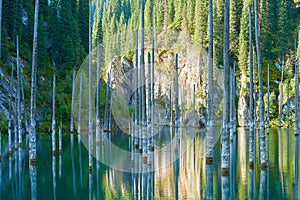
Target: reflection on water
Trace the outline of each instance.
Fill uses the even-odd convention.
[[[51,137],[44,135],[39,136],[38,151],[38,162],[36,167],[28,165],[28,151],[26,141],[23,149],[19,149],[10,156],[7,136],[3,136],[3,160],[0,164],[0,197],[4,199],[39,199],[43,198],[50,199],[130,199],[134,200],[143,199],[263,199],[299,199],[299,183],[298,178],[299,174],[299,139],[295,138],[292,130],[284,129],[270,129],[270,134],[266,137],[269,167],[265,170],[261,170],[258,164],[259,157],[256,161],[256,167],[249,169],[248,158],[248,130],[239,129],[230,145],[231,149],[230,154],[231,158],[230,174],[226,177],[221,177],[220,164],[220,143],[215,144],[214,165],[205,165],[205,138],[203,133],[194,129],[170,129],[169,127],[162,130],[162,134],[158,135],[155,141],[155,148],[166,145],[171,141],[171,145],[160,154],[148,150],[146,163],[143,155],[132,144],[135,140],[121,133],[105,133],[114,143],[131,152],[130,164],[130,172],[122,172],[108,167],[94,158],[94,171],[89,174],[89,154],[87,150],[82,144],[79,137],[63,135],[62,141],[63,153],[52,156],[51,149]],[[97,157],[113,160],[111,150],[111,145],[100,142],[94,149]],[[169,160],[175,160],[171,164],[165,165]],[[256,149],[256,155],[260,155]],[[55,174],[59,171],[59,177]]]

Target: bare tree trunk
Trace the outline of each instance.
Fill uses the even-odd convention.
[[[229,173],[230,161],[230,147],[229,143],[230,129],[230,76],[229,55],[229,27],[230,5],[230,0],[225,0],[225,4],[224,25],[224,74],[225,72],[224,79],[224,106],[223,110],[224,114],[223,125],[224,130],[222,134],[222,161],[221,165],[222,171],[222,175],[228,175]]]
[[[89,172],[91,175],[93,168],[93,159],[92,155],[93,143],[93,138],[92,140],[93,134],[93,106],[92,101],[93,103],[92,90],[92,37],[91,33],[92,23],[92,2],[93,1],[89,0]]]
[[[10,81],[10,101],[9,99],[10,105],[10,117],[9,121],[8,136],[8,140],[9,152],[9,156],[12,156],[12,137],[11,133],[12,135],[13,123],[13,113],[12,115],[13,109],[12,95],[13,85],[13,77],[14,67],[12,66],[11,76]]]
[[[152,147],[151,149],[153,152],[154,148],[154,128],[154,85],[155,87],[154,82],[155,82],[154,77],[155,59],[155,14],[154,9],[155,9],[154,5],[154,0],[152,0],[152,61],[151,78],[151,120],[152,124],[151,135],[151,143]]]
[[[259,32],[258,21],[258,9],[257,0],[254,0],[255,14],[255,34],[256,42],[257,58],[259,74],[259,97],[260,103],[259,122],[259,127],[260,147],[260,153],[261,167],[265,168],[267,166],[266,153],[265,137],[264,126],[264,108],[263,89],[263,81],[262,66],[260,50]]]
[[[53,77],[53,86],[52,103],[52,152],[53,156],[55,156],[56,150],[56,121],[55,117],[56,119],[56,77],[55,70],[54,68]]]
[[[20,73],[20,66],[19,49],[19,38],[17,35],[17,115],[18,133],[18,137],[19,147],[22,147],[22,129],[21,112],[21,105],[20,98],[21,100],[20,89],[20,78],[21,80]]]
[[[141,58],[140,62],[141,66],[141,78],[142,100],[142,124],[145,125],[146,125],[146,104],[146,99],[145,74],[145,62],[144,49],[145,51],[144,42],[145,38],[144,31],[144,16],[145,4],[144,0],[141,0]]]
[[[151,115],[151,95],[152,97],[151,92],[151,55],[149,51],[148,54],[148,93],[147,97],[148,101],[147,112],[147,124],[150,125],[152,119],[150,113]]]
[[[193,112],[196,111],[196,84],[194,84],[193,95]]]
[[[139,142],[138,140],[139,136],[139,127],[138,129],[139,121],[139,101],[139,77],[139,69],[138,64],[139,60],[138,51],[138,32],[136,29],[135,34],[135,54],[136,58],[135,63],[135,142],[135,148],[138,148]]]
[[[235,102],[234,104],[235,100],[235,62],[232,68],[231,67],[230,78],[231,76],[230,81],[230,99],[231,103],[230,110],[230,142],[233,142],[233,136],[235,133],[235,125],[236,127],[235,120]]]
[[[38,44],[38,18],[39,4],[39,0],[36,0],[35,3],[34,27],[33,46],[32,70],[31,81],[31,115],[30,113],[31,118],[30,139],[30,163],[31,165],[35,165],[36,161],[36,78],[37,64]],[[32,173],[35,173],[35,169],[34,172]]]
[[[179,108],[178,101],[179,96],[178,81],[178,54],[176,54],[175,59],[175,88],[174,86],[175,90],[175,107],[176,111],[175,116],[175,127],[179,128],[180,118]]]
[[[79,91],[79,101],[78,116],[78,126],[77,130],[78,136],[80,139],[81,127],[81,117],[82,101],[82,73],[80,73],[80,84],[79,88],[80,86]]]
[[[111,78],[110,72],[108,72],[108,76],[107,80],[106,91],[105,108],[104,125],[104,131],[108,131],[108,111],[109,101],[108,103],[109,99],[108,99],[109,97],[110,89],[109,89]]]
[[[213,123],[214,125],[213,119],[213,115],[212,111],[213,107],[213,94],[214,90],[213,83],[213,4],[212,0],[209,0],[208,26],[209,30],[209,44],[208,51],[209,55],[208,62],[208,100],[207,104],[208,108],[207,131],[206,144],[206,163],[208,164],[212,164],[213,162],[214,146]],[[201,79],[201,75],[200,74],[200,79]],[[201,84],[201,80],[200,81]]]
[[[100,112],[99,108],[100,94],[100,81],[101,83],[100,76],[100,45],[98,41],[97,48],[97,75],[96,82],[97,86],[96,93],[96,145],[100,145]]]
[[[299,132],[299,73],[298,60],[296,57],[295,68],[295,124],[294,126],[295,132],[296,137],[299,133],[298,130]]]
[[[283,66],[281,66],[281,78],[280,87],[279,102],[279,112],[278,123],[278,127],[282,127],[282,112],[283,96],[283,77],[284,75]]]
[[[253,81],[254,83],[253,76],[253,54],[252,35],[252,10],[250,5],[249,8],[249,47],[250,67],[250,111],[250,125],[249,144],[249,164],[250,168],[254,168],[255,154],[254,136],[255,134],[255,121],[254,117],[255,113],[254,106],[254,86]]]
[[[267,116],[267,121],[268,133],[269,135],[270,120],[270,66],[268,63],[268,87],[267,85],[268,89],[268,101]]]
[[[76,73],[75,68],[74,66],[73,72],[72,87],[72,98],[71,109],[71,113],[70,128],[71,134],[73,134],[74,130],[74,111],[75,95],[75,81]]]
[[[62,126],[63,128],[62,123],[62,115],[60,120],[59,135],[59,155],[63,154],[62,153]],[[61,165],[61,162],[60,163]]]

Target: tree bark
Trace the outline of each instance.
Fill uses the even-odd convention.
[[[74,111],[75,95],[75,83],[76,73],[75,68],[74,66],[73,72],[72,87],[72,97],[71,110],[71,114],[70,129],[72,135],[74,131]]]
[[[12,135],[13,123],[13,106],[12,97],[13,83],[13,79],[14,67],[12,66],[11,76],[10,81],[10,100],[9,98],[10,106],[10,115],[8,131],[8,140],[9,152],[9,156],[12,156],[12,137],[11,133]]]
[[[80,137],[81,129],[81,117],[82,101],[82,73],[80,73],[80,79],[79,94],[79,100],[78,115],[78,127],[77,129],[78,137]]]
[[[257,58],[259,74],[259,98],[260,102],[259,117],[259,128],[260,148],[260,157],[261,167],[266,167],[267,165],[266,155],[266,151],[264,125],[264,108],[263,89],[263,81],[262,66],[260,48],[259,34],[258,19],[258,9],[257,0],[254,0],[255,14],[255,34],[256,44]]]
[[[154,143],[153,139],[154,135],[154,85],[155,87],[154,82],[155,82],[154,77],[155,59],[155,16],[154,11],[155,7],[154,0],[152,0],[152,61],[151,78],[151,120],[152,124],[151,135],[151,139],[152,151],[153,149]]]
[[[282,127],[282,112],[283,96],[283,75],[284,77],[283,64],[281,67],[281,79],[280,84],[279,88],[280,86],[279,102],[279,113],[278,122],[278,126],[279,128]]]
[[[268,87],[267,85],[268,91],[268,101],[267,116],[267,127],[269,130],[270,124],[270,66],[268,63]]]
[[[108,111],[109,101],[108,103],[109,99],[108,99],[109,97],[110,89],[109,89],[111,78],[110,72],[108,72],[108,76],[107,80],[106,91],[105,108],[104,125],[104,131],[108,131]]]
[[[101,81],[100,76],[100,45],[98,41],[97,48],[97,75],[96,82],[97,86],[96,93],[96,145],[100,145],[100,112],[99,108],[100,94],[100,85]]]
[[[19,147],[22,147],[22,129],[21,112],[21,103],[20,98],[21,100],[20,89],[20,78],[21,80],[20,71],[20,66],[19,49],[19,38],[17,35],[17,116],[18,134],[18,139]]]
[[[139,121],[139,113],[140,115],[139,108],[140,108],[139,103],[139,69],[138,64],[139,60],[138,51],[138,32],[136,29],[135,34],[135,58],[136,56],[135,65],[135,142],[135,148],[138,148],[139,143],[138,138],[139,140],[139,127],[138,129]]]
[[[250,125],[249,144],[249,164],[251,168],[253,167],[255,158],[255,148],[254,144],[255,126],[255,121],[254,117],[255,113],[254,106],[254,86],[253,81],[254,83],[253,76],[253,54],[252,35],[252,10],[250,5],[249,8],[249,47],[250,67],[250,111]]]
[[[229,55],[229,27],[230,5],[230,0],[225,0],[225,4],[224,25],[224,47],[223,51],[224,55],[224,104],[223,113],[224,111],[224,117],[223,126],[224,130],[222,134],[222,161],[221,166],[223,175],[228,175],[229,173],[230,161],[230,147],[229,143],[230,129],[230,76]]]
[[[55,155],[56,149],[56,119],[55,120],[56,116],[56,79],[55,70],[54,68],[53,77],[53,86],[52,103],[52,154]]]
[[[299,73],[298,60],[296,57],[295,68],[295,128],[294,126],[295,131],[295,135],[298,135],[299,134],[298,130],[299,132]]]
[[[175,59],[175,107],[176,111],[175,116],[175,127],[179,128],[180,118],[179,108],[178,101],[179,96],[178,81],[178,54],[176,54]]]
[[[144,56],[145,44],[144,23],[144,16],[145,4],[144,0],[141,0],[141,58],[140,62],[141,66],[141,78],[142,84],[141,82],[142,96],[142,124],[145,125],[147,120],[145,119],[147,118],[146,113],[146,99],[145,74],[145,60]]]
[[[206,163],[209,164],[213,163],[214,145],[213,124],[213,115],[212,111],[213,107],[213,94],[214,90],[213,85],[213,1],[209,0],[209,11],[208,15],[209,15],[208,19],[209,37],[209,44],[208,51],[209,55],[208,62],[208,102],[207,101],[208,109],[207,132],[206,143]],[[200,84],[201,82],[201,75],[200,77]]]
[[[30,164],[35,164],[36,162],[36,77],[37,65],[38,45],[38,20],[39,4],[39,0],[36,0],[35,3],[34,25],[33,48],[32,66],[31,83],[31,112],[30,116],[31,120],[30,137]]]
[[[92,2],[93,1],[89,0],[89,171],[91,175],[93,168],[93,159],[92,155],[93,145],[93,138],[92,140],[93,134],[93,106],[92,101],[93,103],[92,90],[92,37],[91,33],[92,25]]]
[[[231,67],[230,78],[230,99],[231,103],[230,108],[230,141],[233,142],[233,136],[235,133],[235,126],[236,126],[234,117],[235,115],[235,83],[235,62],[232,68]]]

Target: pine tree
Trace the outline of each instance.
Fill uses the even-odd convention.
[[[195,10],[196,15],[195,16],[195,28],[194,39],[196,43],[201,45],[204,47],[208,47],[208,28],[207,24],[208,18],[207,12],[208,14],[208,2],[206,1],[196,1]]]
[[[243,1],[237,0],[231,0],[230,11],[230,48],[231,58],[236,59],[236,58],[238,54],[238,45],[240,29],[240,24],[242,13],[243,5]],[[245,1],[244,2],[245,4]]]
[[[224,0],[215,0],[214,3],[214,9],[213,7],[214,13],[214,60],[216,65],[223,65],[223,49],[224,23]]]
[[[78,23],[79,33],[81,41],[82,44],[85,50],[85,52],[88,52],[88,38],[89,38],[88,34],[88,30],[89,24],[88,25],[89,19],[89,0],[78,0]]]

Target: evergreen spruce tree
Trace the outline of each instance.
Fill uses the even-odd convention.
[[[208,24],[207,26],[208,17],[207,12],[208,14],[208,2],[206,1],[196,1],[195,10],[195,24],[194,41],[198,44],[202,45],[202,46],[207,48],[208,46]]]

